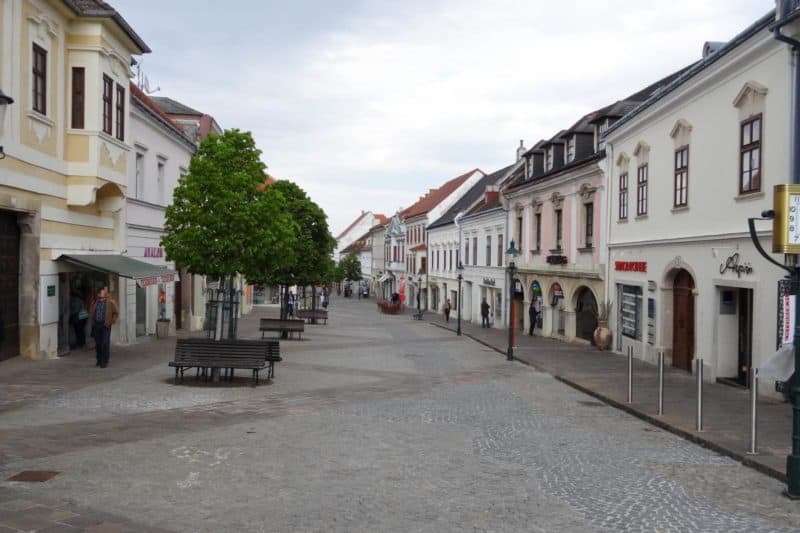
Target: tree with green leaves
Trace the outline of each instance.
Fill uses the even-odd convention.
[[[282,292],[281,318],[287,317],[287,304],[288,288],[293,285],[300,287],[312,286],[312,307],[316,308],[316,285],[328,283],[331,279],[332,262],[331,255],[337,243],[330,233],[326,215],[322,209],[308,197],[305,191],[293,182],[286,180],[278,180],[268,187],[279,192],[286,201],[288,210],[293,219],[296,230],[293,261],[277,269],[271,269],[264,281],[269,284],[283,286]]]
[[[350,253],[340,259],[339,266],[343,274],[345,279],[353,281],[360,281],[363,277],[361,267],[361,263],[358,257],[355,253]]]
[[[173,194],[173,204],[167,207],[164,231],[161,242],[168,258],[192,273],[221,279],[222,288],[238,273],[256,281],[295,262],[296,223],[288,210],[287,202],[279,190],[265,185],[267,178],[265,167],[251,134],[233,129],[225,131],[223,135],[209,135],[200,145],[190,164],[189,173],[181,178]]]

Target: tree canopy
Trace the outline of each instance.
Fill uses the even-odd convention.
[[[219,277],[240,273],[250,278],[263,278],[265,273],[285,268],[296,260],[295,253],[298,229],[285,198],[278,188],[265,186],[267,178],[265,167],[251,134],[233,129],[225,131],[223,135],[209,135],[200,145],[197,153],[191,160],[189,173],[181,178],[173,194],[173,202],[166,210],[165,231],[161,241],[168,259],[193,273]]]
[[[350,253],[340,259],[339,266],[343,274],[345,279],[356,281],[361,280],[363,276],[362,273],[360,260],[355,253]]]

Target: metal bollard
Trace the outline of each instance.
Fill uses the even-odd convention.
[[[751,383],[750,398],[751,402],[750,439],[750,448],[747,453],[751,455],[757,454],[757,411],[758,381],[758,368],[751,368]]]
[[[627,366],[628,370],[627,383],[627,403],[632,403],[632,375],[633,353],[633,347],[628,345],[628,355]]]
[[[696,361],[697,394],[696,431],[700,432],[703,431],[703,360],[699,357]]]
[[[658,413],[657,411],[658,416],[663,416],[664,383],[664,352],[660,351],[658,355]]]

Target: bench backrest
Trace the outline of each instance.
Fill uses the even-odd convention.
[[[308,309],[303,310],[298,310],[296,313],[297,316],[303,318],[308,318],[312,317],[321,318],[327,318],[328,312],[327,310],[321,309],[314,310]]]
[[[266,359],[280,355],[280,346],[278,341],[270,340],[224,340],[216,341],[212,339],[200,338],[191,338],[187,339],[178,339],[176,343],[175,362],[192,359],[241,359],[253,359],[262,361]]]
[[[305,322],[303,320],[291,319],[285,319],[287,320],[272,318],[260,318],[260,328],[278,327],[283,329],[304,331]]]

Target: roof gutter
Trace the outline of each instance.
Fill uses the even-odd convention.
[[[776,40],[786,43],[792,47],[792,67],[794,75],[793,80],[793,120],[791,141],[791,164],[790,177],[791,183],[796,184],[800,183],[800,149],[796,146],[800,140],[800,96],[797,95],[800,90],[800,41],[781,33],[781,28],[794,21],[800,19],[800,8],[794,8],[791,13],[787,12],[778,14],[780,18],[770,27]]]

